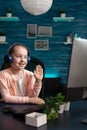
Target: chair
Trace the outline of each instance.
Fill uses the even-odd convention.
[[[27,65],[25,69],[32,71],[34,71],[36,67],[36,65],[41,65],[43,69],[43,74],[42,87],[39,97],[44,98],[44,79],[45,67],[43,62],[37,58],[33,57],[31,57],[31,59],[29,63]],[[10,64],[6,64],[5,61],[2,65],[0,70],[2,70],[10,67]]]
[[[45,78],[44,81],[44,98],[52,96],[54,96],[59,93],[61,93],[59,92],[63,93],[63,87],[61,82],[61,78],[60,77],[57,77],[53,78]]]

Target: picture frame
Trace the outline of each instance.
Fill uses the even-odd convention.
[[[35,50],[49,50],[49,41],[47,40],[35,40]]]
[[[50,26],[39,26],[38,29],[38,36],[46,36],[47,37],[52,36],[52,27]]]
[[[27,38],[36,38],[37,36],[37,24],[27,24]]]

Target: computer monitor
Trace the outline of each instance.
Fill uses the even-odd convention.
[[[69,70],[68,80],[66,90],[66,94],[65,96],[67,101],[79,101],[87,98],[87,39],[79,38],[75,38],[73,42],[71,57],[70,65]]]
[[[68,80],[66,90],[66,94],[65,96],[67,101],[78,101],[82,100],[87,99],[87,39],[77,38],[75,38],[73,44],[71,56],[71,58],[69,70]],[[87,124],[87,117],[86,119],[84,119],[80,122],[86,124]]]

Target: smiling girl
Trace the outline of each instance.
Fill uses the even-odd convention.
[[[7,103],[30,103],[39,104],[43,104],[45,103],[43,99],[39,98],[39,94],[41,90],[42,84],[43,74],[43,70],[41,66],[39,65],[36,66],[36,71],[35,69],[34,73],[30,71],[25,69],[26,65],[27,65],[29,56],[27,55],[30,53],[28,49],[28,48],[21,44],[15,44],[10,48],[9,53],[11,59],[10,63],[10,67],[1,71],[0,72],[0,91],[3,101]]]

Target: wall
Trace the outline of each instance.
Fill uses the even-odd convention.
[[[74,33],[75,33],[79,34],[77,35],[83,38],[87,38],[87,28],[86,30],[87,24],[87,7],[86,0],[77,0],[79,1],[73,0],[54,0],[53,4],[50,10],[46,13],[42,15],[38,16],[34,16],[26,12],[23,8],[20,2],[20,0],[14,0],[16,1],[10,0],[0,0],[0,16],[5,16],[7,8],[12,8],[13,14],[13,16],[18,16],[20,20],[21,21],[15,22],[4,22],[0,21],[0,31],[5,31],[6,33],[6,39],[8,43],[8,44],[3,45],[2,43],[0,46],[0,65],[2,64],[3,60],[3,58],[8,49],[9,46],[15,42],[18,42],[26,44],[31,50],[31,55],[37,57],[43,61],[45,65],[46,71],[45,69],[46,76],[53,77],[61,77],[63,85],[64,84],[66,84],[67,80],[68,71],[70,59],[71,49],[72,49],[72,45],[64,45],[64,41],[66,41],[66,39],[67,35],[71,32],[74,37]],[[44,37],[37,36],[37,38],[27,38],[27,24],[37,24],[37,26],[52,26],[52,37]],[[59,10],[63,8],[64,8],[66,12],[67,17],[75,17],[75,20],[72,22],[58,22],[56,23],[52,21],[53,17],[59,16]],[[43,51],[39,50],[39,51],[34,49],[34,44],[35,40],[46,40],[44,39],[49,40],[49,50],[45,50]]]

